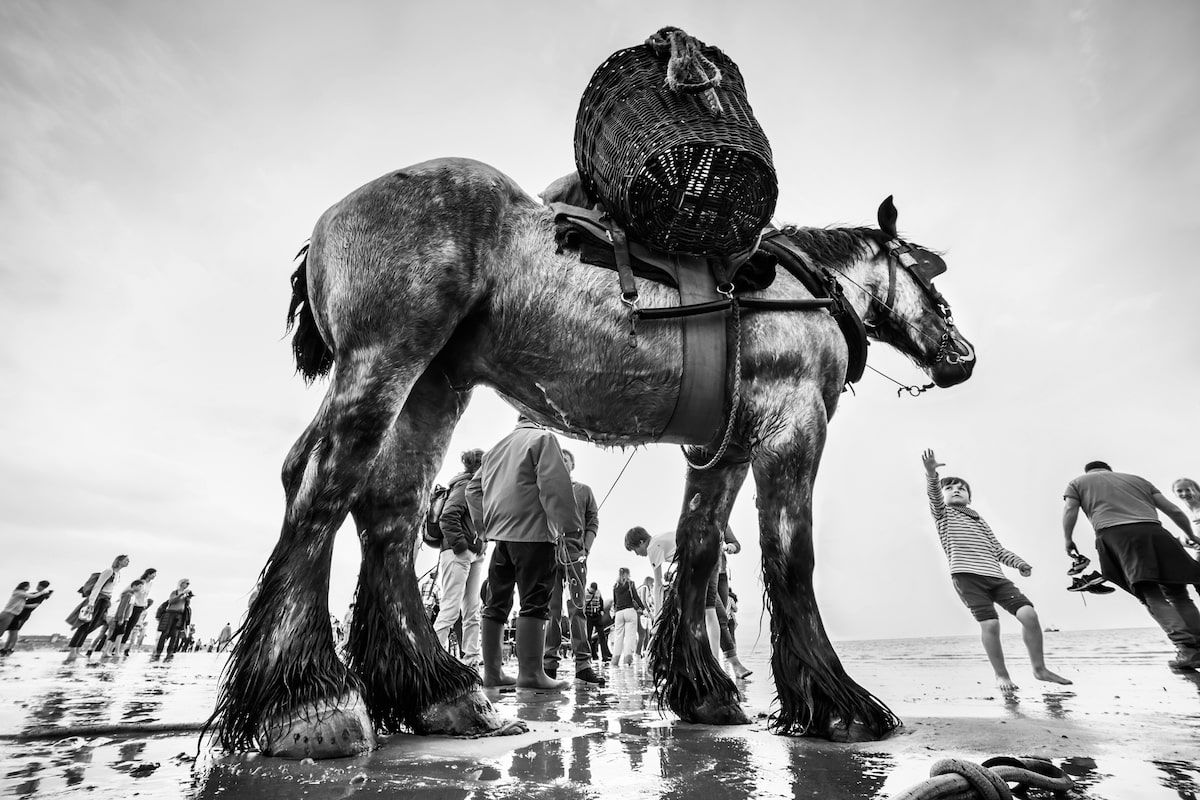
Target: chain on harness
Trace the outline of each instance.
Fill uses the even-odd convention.
[[[700,471],[711,469],[723,459],[731,441],[735,420],[740,408],[740,400],[742,376],[741,350],[740,309],[739,300],[734,296],[732,283],[725,283],[717,287],[717,292],[723,295],[729,300],[732,314],[731,320],[734,336],[734,370],[730,409],[721,443],[712,458],[703,464],[695,464],[688,455],[686,448],[681,448],[686,462],[690,468]]]

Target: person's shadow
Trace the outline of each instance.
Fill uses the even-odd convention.
[[[1184,680],[1191,683],[1200,691],[1200,672],[1189,670],[1180,670],[1175,671],[1178,676]]]

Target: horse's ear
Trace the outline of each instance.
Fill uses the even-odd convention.
[[[880,229],[890,238],[897,238],[897,233],[896,223],[898,218],[898,212],[893,202],[893,196],[889,195],[880,205],[878,211],[877,216]]]

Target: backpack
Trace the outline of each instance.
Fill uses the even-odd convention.
[[[95,585],[98,580],[101,573],[99,572],[93,572],[85,582],[78,590],[79,594],[85,597],[88,597],[94,589]]]
[[[450,491],[458,484],[451,480],[450,486],[436,485],[430,495],[430,505],[425,513],[425,528],[421,530],[421,540],[431,547],[442,549],[442,512],[446,506],[446,502],[450,497]],[[462,483],[467,481],[457,481]]]
[[[440,549],[443,542],[443,533],[440,526],[440,519],[450,491],[449,487],[444,487],[436,484],[432,489],[429,506],[427,510],[422,533],[422,538],[425,544],[430,547]]]
[[[156,619],[161,620],[165,614],[168,606],[169,600],[161,603],[157,609],[155,615]]]

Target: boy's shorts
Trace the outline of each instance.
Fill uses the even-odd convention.
[[[1019,608],[1033,605],[1010,580],[969,573],[953,573],[951,577],[956,590],[964,603],[978,622],[999,618],[994,606],[998,604],[1011,614],[1015,615]]]

